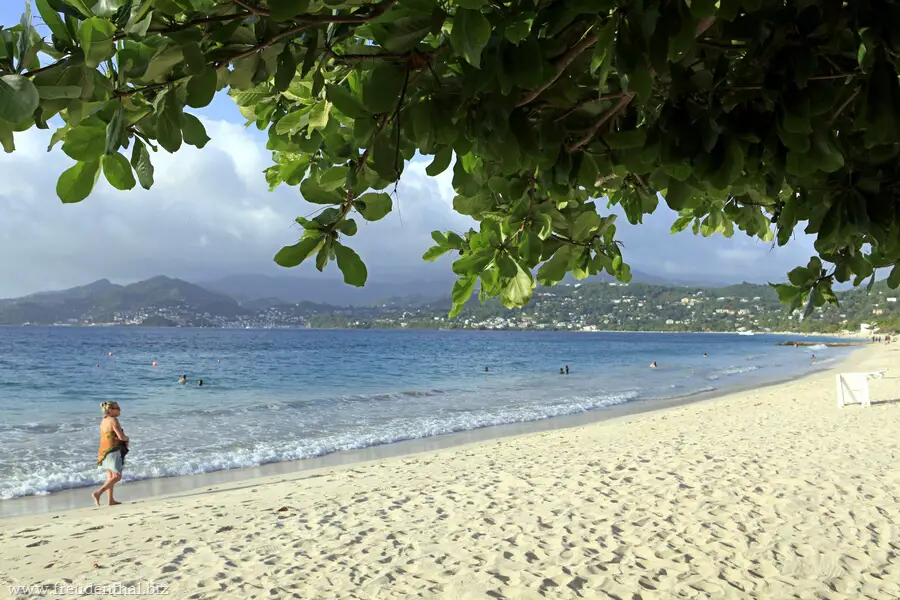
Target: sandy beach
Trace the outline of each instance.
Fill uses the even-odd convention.
[[[668,598],[900,599],[900,353],[898,346],[876,345],[857,351],[837,371],[889,370],[883,379],[870,380],[873,406],[836,407],[834,370],[792,382],[628,417],[356,465],[240,482],[180,495],[128,502],[128,485],[116,494],[127,503],[114,508],[91,506],[87,488],[84,509],[0,519],[0,590],[12,597],[28,597],[38,592],[6,586],[44,586],[49,597],[77,597],[93,584],[92,597],[164,593],[169,598],[611,598],[621,600]]]

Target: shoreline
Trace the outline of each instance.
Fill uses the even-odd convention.
[[[862,348],[854,347],[834,365],[811,369],[792,376],[761,383],[752,381],[741,382],[728,387],[663,398],[643,398],[576,413],[540,419],[480,427],[472,429],[333,452],[305,459],[275,461],[254,466],[227,469],[187,475],[166,476],[124,481],[116,486],[120,496],[128,501],[143,501],[192,493],[202,488],[216,487],[279,476],[287,476],[448,449],[535,433],[573,428],[665,410],[680,406],[713,400],[799,381],[836,369]],[[0,521],[24,515],[52,513],[83,508],[85,491],[96,486],[92,484],[47,493],[0,500]]]
[[[896,560],[900,515],[897,420],[900,415],[900,373],[869,381],[873,405],[836,407],[834,372],[874,372],[895,362],[895,344],[856,351],[830,367],[787,382],[568,428],[485,440],[459,446],[288,475],[267,477],[108,507],[6,518],[0,531],[0,584],[13,586],[110,585],[165,588],[173,597],[201,600],[264,598],[477,598],[645,598],[892,598],[900,596],[900,567]]]

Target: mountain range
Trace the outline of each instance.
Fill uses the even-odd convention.
[[[185,281],[161,276],[128,285],[119,285],[103,279],[84,286],[58,291],[42,292],[18,298],[0,300],[0,324],[47,323],[65,322],[72,319],[105,321],[114,313],[141,310],[151,307],[161,309],[190,305],[201,312],[230,317],[246,314],[250,311],[228,296]]]

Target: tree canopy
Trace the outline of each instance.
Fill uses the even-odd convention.
[[[784,246],[800,222],[816,237],[817,258],[789,273],[789,283],[775,286],[782,301],[809,311],[835,299],[832,282],[874,283],[876,268],[893,267],[887,283],[900,285],[900,161],[900,4],[891,0],[313,0],[34,0],[36,16],[28,3],[20,24],[0,29],[0,145],[13,153],[16,132],[60,124],[51,138],[75,163],[58,178],[57,193],[64,203],[80,202],[89,196],[101,174],[119,190],[153,186],[152,151],[177,152],[185,143],[201,148],[209,141],[201,121],[188,110],[206,107],[217,92],[227,90],[249,124],[267,132],[273,163],[263,175],[271,188],[295,185],[306,201],[322,206],[312,218],[298,217],[300,240],[276,253],[275,262],[288,268],[313,259],[319,271],[334,260],[348,284],[364,285],[367,268],[347,242],[357,231],[356,217],[375,222],[393,210],[392,192],[408,161],[419,155],[430,157],[429,176],[453,169],[454,209],[478,222],[478,230],[434,233],[425,261],[456,252],[453,312],[457,313],[478,287],[481,299],[499,296],[508,308],[527,303],[537,282],[552,286],[571,272],[577,279],[605,271],[626,282],[630,279],[612,215],[598,214],[597,198],[619,206],[635,225],[662,200],[679,215],[671,230],[730,236],[736,231]]]

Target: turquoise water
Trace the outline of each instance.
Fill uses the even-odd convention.
[[[784,338],[759,335],[417,331],[230,330],[60,327],[56,328],[0,328],[0,499],[96,484],[102,477],[95,465],[101,400],[120,401],[123,427],[132,440],[125,471],[125,480],[192,474],[323,455],[332,452],[489,426],[584,412],[639,399],[662,399],[786,379],[832,363],[847,350],[816,347],[817,363],[810,362],[810,350],[772,346]],[[569,376],[557,375],[563,365],[571,367]],[[176,383],[185,373],[192,385]],[[646,368],[654,360],[660,368]]]

